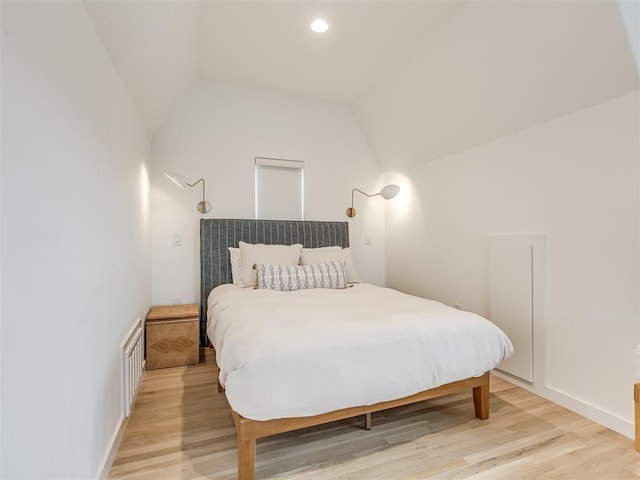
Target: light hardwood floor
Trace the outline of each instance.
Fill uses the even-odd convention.
[[[496,377],[492,377],[491,412],[489,420],[482,421],[475,417],[470,391],[374,414],[372,431],[363,430],[363,418],[356,418],[258,440],[257,446],[256,479],[433,479],[469,479],[560,479],[595,480],[640,479],[640,454],[634,451],[633,441]],[[234,479],[237,474],[237,439],[229,407],[224,394],[217,393],[216,382],[217,372],[212,352],[206,351],[200,364],[146,372],[129,422],[109,475],[110,479],[151,479],[155,480]]]

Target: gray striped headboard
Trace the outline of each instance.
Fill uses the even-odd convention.
[[[206,332],[207,299],[211,290],[218,285],[232,282],[231,271],[228,247],[238,247],[239,242],[273,244],[291,244],[300,243],[307,248],[314,248],[338,245],[342,247],[349,247],[348,222],[340,222],[231,219],[201,219],[200,224],[201,297],[200,320],[200,344],[205,347],[208,343]]]

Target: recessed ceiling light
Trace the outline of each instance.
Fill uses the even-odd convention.
[[[319,18],[313,21],[310,26],[311,30],[317,33],[322,33],[326,32],[329,28],[329,27],[328,23],[324,20]]]

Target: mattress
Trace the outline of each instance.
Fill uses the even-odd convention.
[[[261,289],[248,289],[225,283],[213,289],[208,299],[207,333],[215,348],[221,384],[225,387],[228,401],[233,410],[246,418],[257,420],[311,416],[349,407],[372,404],[404,397],[451,382],[479,375],[494,368],[513,352],[513,346],[505,334],[491,322],[475,314],[454,309],[437,302],[405,294],[395,290],[362,283],[343,290],[315,289],[284,292]]]

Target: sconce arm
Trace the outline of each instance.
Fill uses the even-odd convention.
[[[202,182],[203,189],[202,200],[204,203],[205,201],[205,182],[203,178],[201,178],[195,182],[191,184],[190,183],[186,183],[189,187],[193,187],[197,185],[198,183]]]
[[[351,206],[353,209],[354,199],[354,192],[356,192],[356,191],[368,197],[371,197],[380,195],[380,193],[372,194],[368,194],[356,188],[355,187],[352,191],[352,201]]]

